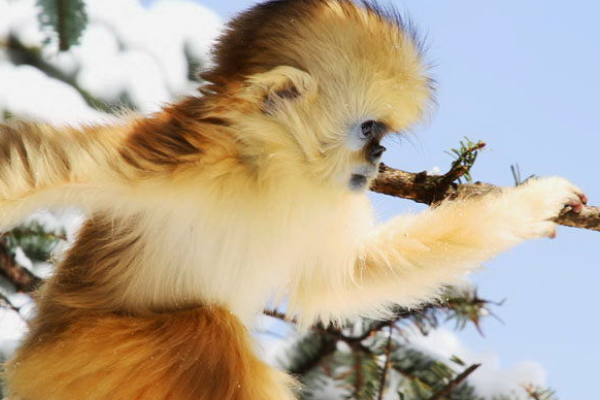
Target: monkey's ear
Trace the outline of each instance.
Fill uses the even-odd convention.
[[[300,98],[310,96],[316,92],[316,85],[313,78],[309,73],[293,67],[287,66],[279,66],[267,72],[253,75],[247,79],[249,91],[260,105],[263,112],[270,115],[275,113],[285,102],[294,101]]]

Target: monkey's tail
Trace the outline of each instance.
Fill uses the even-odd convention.
[[[292,400],[297,386],[292,378],[271,368],[255,356],[247,330],[234,315],[223,309],[210,307],[200,307],[195,309],[147,316],[129,316],[109,314],[93,314],[79,317],[54,337],[40,339],[38,344],[35,337],[30,337],[27,343],[5,367],[4,376],[7,383],[9,398],[32,400],[215,400]]]

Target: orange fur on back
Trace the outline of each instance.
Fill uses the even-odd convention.
[[[194,309],[142,317],[111,314],[83,314],[64,328],[64,331],[40,343],[29,342],[6,367],[5,375],[11,381],[10,392],[18,394],[18,399],[71,400],[215,400],[229,399],[234,400],[258,399],[293,400],[293,380],[283,373],[271,369],[254,355],[246,328],[230,313],[224,309],[199,307]]]

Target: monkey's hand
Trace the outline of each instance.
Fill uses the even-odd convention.
[[[531,179],[513,189],[509,189],[505,194],[509,207],[513,209],[516,217],[513,233],[524,239],[543,237],[556,237],[556,225],[553,221],[564,209],[569,208],[575,212],[580,212],[587,202],[587,198],[582,190],[564,178],[556,177],[548,177]]]

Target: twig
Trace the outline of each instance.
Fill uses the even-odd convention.
[[[0,303],[4,303],[2,305],[6,307],[19,314],[20,316],[20,308],[15,306],[4,294],[0,293]]]
[[[264,309],[263,312],[264,315],[281,320],[287,322],[291,323],[296,324],[296,320],[294,319],[288,319],[286,315],[283,313],[275,309]]]
[[[537,387],[532,384],[523,384],[522,386],[525,391],[531,400],[550,400],[555,399],[555,391],[550,389],[545,389]]]
[[[382,400],[385,392],[385,387],[387,374],[391,364],[390,361],[392,345],[393,329],[393,324],[390,324],[389,329],[389,333],[386,345],[385,353],[385,357],[383,366],[380,381],[380,387],[378,396],[378,400]]]
[[[33,229],[17,227],[5,233],[4,235],[21,236],[33,236],[42,235],[48,238],[56,240],[64,241],[68,241],[66,234],[59,233],[53,232],[45,232],[41,233]]]
[[[480,308],[486,308],[489,315],[492,312],[485,306],[490,305],[501,305],[503,302],[495,302],[481,298],[475,294],[465,294],[464,298],[457,295],[451,295],[450,298],[443,302],[434,302],[425,304],[418,308],[412,308],[410,309],[399,307],[394,311],[394,316],[387,320],[380,320],[374,321],[368,329],[360,334],[355,336],[349,336],[343,333],[342,328],[331,326],[327,328],[320,324],[311,326],[311,330],[328,335],[344,342],[352,346],[353,344],[360,343],[376,334],[388,326],[395,326],[396,323],[414,317],[427,317],[428,312],[440,310],[452,311],[456,309],[456,304],[470,305]],[[293,324],[297,324],[296,318],[288,318],[286,314],[276,309],[264,309],[262,314]]]
[[[453,390],[459,385],[470,375],[478,368],[479,368],[481,364],[473,364],[451,381],[443,388],[439,391],[434,394],[429,400],[441,400],[448,399]]]
[[[14,311],[25,324],[29,326],[29,321],[20,312],[21,308],[16,306],[12,303],[8,297],[1,293],[0,294],[0,306],[2,306]]]
[[[365,384],[365,377],[362,368],[362,360],[360,356],[360,352],[358,351],[353,352],[354,365],[354,369],[356,377],[354,384],[354,397],[357,399],[361,397],[361,392]]]

